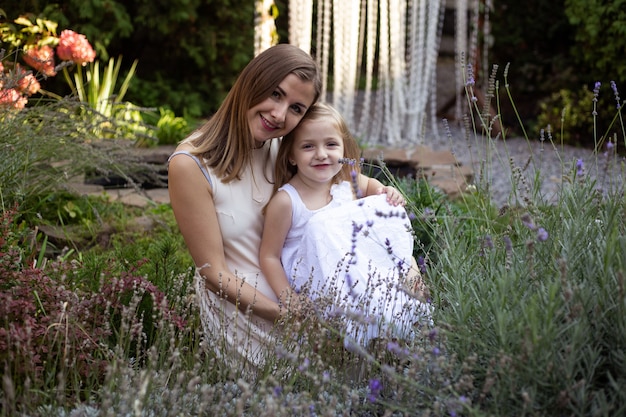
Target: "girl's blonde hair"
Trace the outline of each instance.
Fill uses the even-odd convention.
[[[214,115],[185,141],[191,143],[195,148],[192,153],[204,159],[206,163],[224,183],[239,180],[242,171],[251,159],[254,138],[251,133],[247,117],[248,110],[268,98],[287,75],[294,74],[304,81],[313,83],[315,91],[313,104],[318,100],[322,87],[317,64],[311,56],[296,46],[288,44],[278,44],[264,51],[251,60],[241,73],[222,104]]]
[[[344,153],[344,165],[341,170],[333,179],[333,183],[339,183],[343,181],[352,181],[354,174],[360,174],[360,162],[361,150],[356,140],[351,133],[344,119],[338,111],[330,105],[320,102],[311,106],[296,128],[283,137],[278,153],[275,168],[275,176],[274,193],[281,186],[288,182],[297,172],[297,166],[292,165],[289,161],[293,152],[294,143],[300,127],[309,121],[328,120],[328,123],[332,123],[337,130],[343,141]]]

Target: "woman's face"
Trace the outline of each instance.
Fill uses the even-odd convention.
[[[249,109],[247,114],[249,126],[255,141],[262,143],[269,139],[283,136],[295,128],[307,110],[312,105],[315,95],[314,83],[308,81],[304,81],[294,74],[289,74],[282,81],[271,95],[259,104]]]

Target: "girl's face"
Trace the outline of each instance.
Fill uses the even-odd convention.
[[[277,87],[270,97],[248,110],[247,114],[249,126],[255,141],[260,145],[267,140],[283,136],[293,130],[313,102],[315,95],[315,88],[312,82],[302,80],[294,74],[288,74]]]
[[[297,175],[306,180],[318,183],[329,183],[341,170],[343,165],[338,161],[344,157],[344,147],[343,140],[333,120],[327,118],[316,120],[307,120],[301,124],[296,132],[290,159],[290,163],[297,165]]]

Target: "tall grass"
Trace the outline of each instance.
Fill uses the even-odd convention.
[[[417,239],[416,254],[434,306],[434,326],[421,327],[410,340],[381,340],[369,346],[346,345],[341,333],[344,317],[322,318],[313,314],[286,320],[277,327],[264,364],[253,369],[214,348],[225,345],[218,335],[203,334],[191,283],[192,273],[185,247],[177,234],[169,206],[152,213],[161,225],[147,238],[124,238],[110,251],[85,251],[81,256],[49,262],[45,268],[32,268],[25,229],[5,213],[1,251],[0,289],[4,300],[33,308],[23,315],[5,315],[0,330],[0,359],[3,386],[0,415],[178,416],[183,415],[230,416],[510,416],[613,416],[626,414],[626,199],[622,179],[607,187],[600,177],[591,177],[573,161],[562,161],[562,184],[556,199],[547,200],[540,192],[541,172],[531,178],[512,162],[512,204],[499,208],[490,196],[489,179],[478,176],[474,189],[452,202],[427,184],[389,177],[407,195]],[[492,116],[477,106],[468,87],[468,131],[481,146],[487,165],[495,159]],[[623,159],[614,151],[626,141],[623,126],[619,135],[599,137],[596,143],[604,143],[596,159],[602,171],[624,176]],[[15,338],[11,332],[29,327],[42,330],[36,337]],[[621,123],[621,109],[617,109],[616,124]],[[527,138],[529,149],[538,145]],[[494,74],[493,89],[499,88]]]

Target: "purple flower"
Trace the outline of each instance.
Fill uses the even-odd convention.
[[[584,163],[582,159],[578,159],[576,163],[576,175],[579,176],[583,176],[584,174]]]
[[[310,364],[310,360],[307,358],[305,358],[301,365],[298,368],[299,371],[304,371],[308,368]]]
[[[609,151],[610,151],[614,148],[614,144],[609,140],[606,145],[606,149]]]
[[[619,109],[621,108],[621,102],[619,94],[615,81],[611,81],[610,84],[612,89],[614,93],[617,104],[616,108]]]
[[[426,262],[424,257],[422,256],[418,256],[417,260],[417,264],[421,273],[424,274],[426,273]]]
[[[428,337],[431,342],[434,342],[436,339],[438,335],[438,330],[435,328],[434,328],[428,333]]]
[[[598,97],[601,84],[601,82],[597,81],[596,81],[594,86],[593,93],[594,96],[593,101],[596,102]]]
[[[540,227],[537,231],[537,240],[541,242],[545,242],[548,239],[549,235],[547,231],[542,227]]]
[[[503,240],[505,247],[506,252],[509,253],[512,251],[512,242],[509,236],[508,235],[504,235],[506,236],[503,236]]]
[[[492,239],[490,235],[486,235],[484,238],[484,247],[489,249],[493,249],[494,246],[493,243]]]
[[[526,213],[521,216],[521,220],[524,225],[525,226],[532,230],[535,230],[536,227],[533,222],[529,214],[527,213]]]
[[[330,373],[328,371],[324,371],[322,375],[322,381],[325,382],[329,382],[330,380]]]
[[[369,382],[369,393],[367,398],[371,403],[376,402],[377,398],[380,393],[382,389],[382,384],[380,380],[376,379],[371,379]]]
[[[473,68],[471,64],[468,64],[467,67],[467,77],[466,86],[471,86],[475,85],[475,80],[473,72]]]

